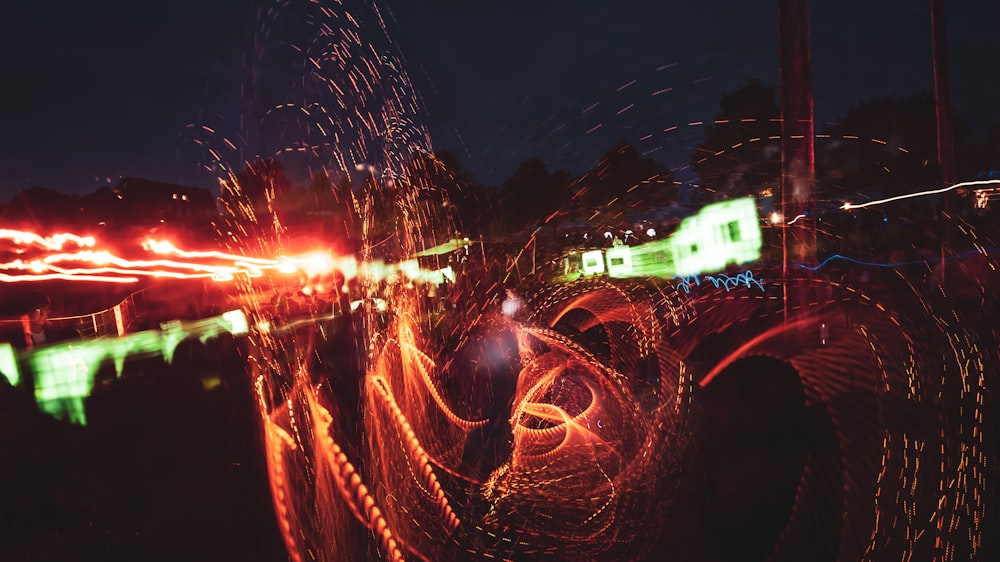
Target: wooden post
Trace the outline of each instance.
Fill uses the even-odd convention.
[[[943,188],[954,184],[956,179],[954,156],[954,138],[949,85],[944,0],[931,0],[931,17],[936,126],[938,160]],[[941,240],[941,283],[944,284],[946,247],[949,241],[949,228],[953,206],[953,195],[950,191],[942,194],[941,217],[942,221]]]
[[[816,240],[813,192],[815,181],[814,135],[809,13],[807,0],[779,0],[778,9],[781,92],[783,253],[783,275],[786,280],[800,276],[801,270],[790,271],[790,264],[814,265],[816,261]],[[802,285],[790,295],[787,282],[784,296],[786,317],[794,305],[805,305],[807,285]]]

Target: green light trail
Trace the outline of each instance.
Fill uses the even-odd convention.
[[[634,246],[614,246],[606,250],[590,250],[581,255],[583,276],[606,274],[613,278],[646,277],[673,278],[697,275],[725,270],[727,266],[743,264],[760,258],[762,238],[755,200],[751,198],[741,198],[707,205],[695,215],[683,219],[677,230],[668,239],[656,240]]]
[[[38,349],[19,353],[9,344],[0,344],[0,371],[14,387],[33,379],[35,401],[41,410],[59,419],[82,425],[86,424],[83,400],[92,392],[95,377],[102,364],[109,360],[113,361],[117,376],[121,377],[126,357],[162,355],[167,364],[172,363],[177,346],[184,340],[194,337],[203,343],[225,332],[234,335],[246,334],[249,327],[245,314],[240,310],[233,310],[219,316],[193,321],[176,320],[161,324],[161,330],[149,330],[111,339],[79,340],[51,344]],[[27,379],[21,376],[22,367],[33,376]]]

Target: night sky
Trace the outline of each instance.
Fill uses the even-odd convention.
[[[388,26],[427,109],[422,117],[436,149],[453,150],[480,181],[498,185],[525,159],[538,155],[552,168],[583,172],[617,139],[626,138],[646,154],[679,169],[702,139],[702,127],[688,123],[713,120],[722,95],[752,78],[778,85],[776,2],[698,2],[554,0],[514,0],[501,3],[417,0],[383,1]],[[187,125],[222,127],[239,120],[238,90],[262,44],[261,21],[279,21],[298,1],[269,3],[228,0],[180,0],[155,5],[117,0],[90,3],[37,0],[6,5],[0,24],[0,203],[27,187],[40,186],[71,193],[85,193],[123,177],[143,177],[168,182],[214,188],[214,182],[184,132]],[[932,91],[929,0],[846,0],[811,3],[813,62],[817,131],[862,99]],[[995,37],[1000,2],[949,2],[947,14],[954,108],[979,133],[1000,120],[1000,104],[996,104],[1000,50]],[[679,179],[694,178],[678,169]],[[278,12],[262,16],[274,4]]]

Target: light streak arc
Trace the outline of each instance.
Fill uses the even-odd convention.
[[[1000,184],[1000,180],[979,180],[975,181],[961,182],[947,187],[901,195],[860,204],[854,204],[846,201],[839,209],[846,210],[857,209],[910,198],[943,193],[964,187],[979,185],[993,185]]]
[[[64,245],[68,242],[72,242],[79,247],[93,247],[97,240],[92,236],[81,236],[69,233],[59,233],[48,236],[42,236],[32,232],[8,229],[0,229],[0,240],[10,240],[16,244],[33,244],[49,250],[61,250]]]
[[[318,279],[338,271],[348,280],[362,275],[383,280],[398,274],[432,283],[441,283],[446,278],[454,281],[454,274],[449,267],[438,270],[423,269],[415,257],[396,263],[386,263],[380,260],[360,262],[353,256],[332,254],[326,251],[316,251],[295,255],[278,255],[274,257],[255,257],[212,250],[182,250],[169,241],[147,238],[141,242],[141,248],[150,254],[183,259],[129,259],[105,249],[95,248],[97,242],[93,237],[64,233],[46,236],[26,231],[0,229],[0,241],[9,240],[14,243],[6,247],[16,254],[26,254],[29,246],[43,248],[29,250],[35,254],[0,263],[0,282],[17,283],[63,280],[114,283],[136,283],[141,278],[207,279],[219,282],[233,281],[237,276],[260,277],[270,270],[284,275],[300,273],[311,279]],[[70,252],[60,251],[68,241],[83,249]],[[59,264],[73,264],[73,268]]]

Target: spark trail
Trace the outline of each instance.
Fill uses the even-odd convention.
[[[219,282],[229,282],[240,276],[259,277],[267,273],[302,276],[307,279],[318,279],[338,271],[349,281],[359,275],[372,276],[376,281],[401,274],[426,282],[441,283],[446,278],[454,282],[454,275],[450,269],[432,270],[421,268],[416,258],[393,264],[378,260],[360,264],[353,256],[343,256],[320,250],[294,255],[282,255],[272,258],[253,257],[212,250],[184,250],[165,240],[144,239],[139,246],[152,259],[133,259],[123,257],[106,248],[101,250],[95,237],[64,233],[45,236],[26,231],[1,230],[0,241],[10,241],[0,249],[19,257],[0,264],[0,282],[25,283],[59,280],[125,284],[138,282],[141,278],[206,279]],[[61,251],[68,242],[77,247],[74,251]]]
[[[277,519],[292,560],[417,559],[421,560],[518,559],[602,560],[687,559],[716,545],[693,544],[728,518],[742,526],[766,517],[777,479],[789,485],[787,508],[766,543],[773,558],[958,560],[975,556],[982,539],[990,424],[983,418],[986,356],[996,360],[984,337],[961,325],[951,303],[931,302],[904,278],[883,298],[835,282],[813,279],[816,298],[803,318],[786,318],[769,291],[708,291],[689,296],[672,284],[627,280],[636,269],[666,278],[723,269],[730,261],[664,265],[659,246],[643,246],[633,254],[617,251],[593,258],[594,275],[526,295],[532,313],[524,324],[502,319],[487,297],[463,288],[445,313],[428,312],[423,295],[399,279],[368,276],[359,291],[388,303],[384,315],[361,309],[355,317],[357,364],[317,365],[308,329],[252,330],[247,338]],[[420,122],[420,105],[377,7],[348,2],[282,3],[262,20],[259,60],[267,60],[269,45],[293,44],[302,57],[291,85],[266,84],[289,95],[266,109],[248,104],[238,122],[264,125],[205,140],[222,181],[227,252],[237,255],[281,255],[295,229],[279,212],[280,186],[269,163],[234,172],[241,153],[302,156],[318,169],[364,172],[365,178],[328,192],[346,211],[342,221],[361,241],[358,263],[373,263],[376,255],[414,256],[455,232],[432,174],[431,148]],[[782,410],[765,401],[776,381],[738,370],[745,360],[764,358],[792,373],[792,385],[808,415],[776,429],[777,435],[752,435],[755,421]],[[239,275],[233,285],[245,298],[249,326],[261,326],[276,281],[269,276]],[[729,229],[733,216],[713,230],[757,260],[763,241],[757,230]],[[786,453],[755,446],[797,437],[798,466],[767,464]],[[706,233],[697,228],[675,248],[699,255]],[[484,293],[497,287],[482,271],[460,280]],[[717,446],[733,432],[747,433],[747,448]],[[736,403],[717,408],[705,396],[714,392]],[[772,271],[761,271],[774,287],[789,282]],[[758,283],[747,275],[715,284]],[[694,473],[712,479],[706,487],[685,475]],[[702,497],[711,492],[715,513],[708,513]],[[754,390],[761,402],[739,401]],[[748,474],[768,474],[758,482],[748,481]],[[618,117],[636,113],[624,103]]]

